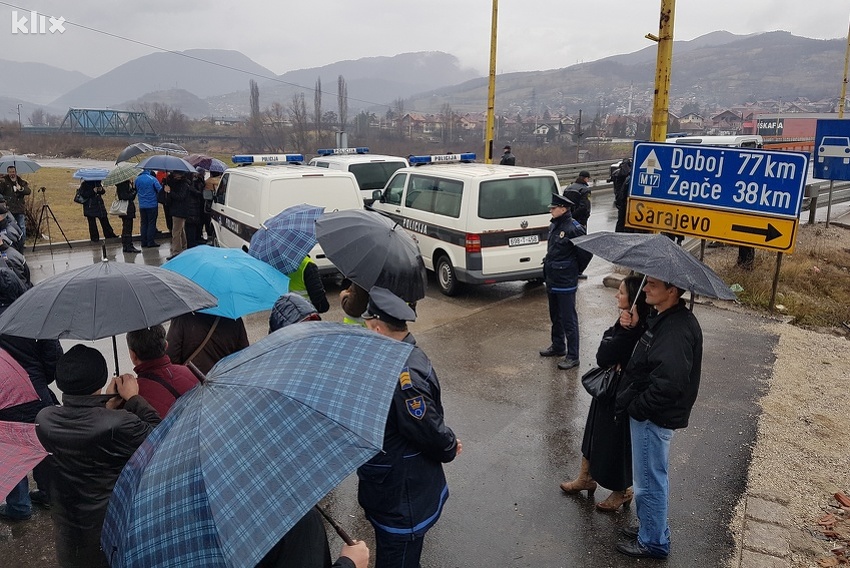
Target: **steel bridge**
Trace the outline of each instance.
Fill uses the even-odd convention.
[[[58,129],[58,133],[110,137],[134,137],[151,138],[156,137],[156,133],[145,112],[105,109],[92,109],[70,108]]]

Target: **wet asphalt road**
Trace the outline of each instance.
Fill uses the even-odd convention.
[[[579,375],[591,367],[601,333],[617,319],[613,291],[602,286],[602,277],[610,272],[610,265],[595,258],[578,293],[581,336],[581,365],[578,370],[558,371],[555,360],[539,358],[537,351],[548,344],[548,317],[544,287],[510,283],[472,288],[454,299],[440,295],[433,282],[419,308],[420,320],[410,327],[422,348],[430,355],[442,385],[447,422],[464,442],[464,453],[446,468],[451,494],[442,518],[427,536],[422,564],[426,567],[479,567],[641,566],[657,562],[628,559],[614,551],[618,528],[634,520],[634,509],[611,516],[594,511],[593,502],[604,499],[608,492],[600,488],[594,497],[563,495],[557,485],[577,472],[582,434],[590,399],[581,386]],[[734,507],[744,488],[751,447],[756,435],[758,400],[770,375],[776,338],[762,331],[760,318],[698,303],[696,310],[706,340],[701,391],[688,428],[677,433],[672,445],[670,522],[673,541],[671,558],[661,564],[672,567],[719,566],[733,548],[727,527]],[[11,525],[0,521],[0,567],[54,567],[50,515],[38,509],[30,521]],[[85,243],[68,252],[65,245],[27,254],[35,279],[100,259],[100,250]],[[355,537],[371,542],[372,529],[363,518],[356,501],[356,478],[352,475],[325,499],[327,507]],[[168,247],[125,258],[117,242],[109,244],[109,254],[118,260],[159,264],[168,253]],[[265,335],[267,313],[247,318],[252,342]],[[612,223],[614,209],[596,203],[591,228]],[[339,322],[342,313],[336,305],[325,319]],[[111,360],[110,342],[93,342]],[[119,338],[122,371],[130,369]],[[329,298],[339,292],[336,283],[327,281]],[[332,550],[336,552],[342,542],[332,534]]]

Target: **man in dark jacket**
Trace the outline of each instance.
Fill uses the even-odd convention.
[[[512,153],[511,146],[508,145],[503,148],[504,152],[500,160],[500,165],[504,165],[513,166],[516,164],[516,158]]]
[[[15,244],[17,249],[22,253],[26,237],[26,211],[25,196],[30,195],[31,191],[26,181],[17,176],[17,168],[13,165],[7,167],[7,174],[0,179],[0,192],[6,201],[10,211],[19,227],[22,236],[19,244]]]
[[[176,171],[170,173],[165,180],[164,187],[172,218],[172,237],[171,254],[168,258],[169,260],[187,248],[186,221],[192,212],[190,190],[192,184],[183,172]]]
[[[376,533],[376,568],[418,568],[426,531],[437,522],[448,495],[448,488],[442,465],[451,461],[463,451],[460,441],[444,421],[439,382],[428,358],[421,349],[415,346],[399,378],[392,400],[384,436],[383,451],[358,469],[358,500]],[[415,321],[415,313],[403,300],[384,288],[374,287],[369,292],[368,306],[363,315],[367,327],[375,332],[416,346],[415,338],[408,332],[406,321]]]
[[[48,385],[54,381],[57,362],[62,353],[62,348],[58,340],[40,340],[4,335],[0,335],[0,347],[8,353],[27,373],[39,399],[0,410],[0,420],[14,422],[35,423],[37,414],[42,409],[59,403]],[[45,507],[49,507],[50,498],[51,458],[47,457],[34,468],[33,475],[39,490],[30,493],[28,477],[23,478],[6,498],[6,505],[0,505],[0,518],[13,521],[28,519],[31,515],[33,502]],[[8,268],[0,268],[0,315],[26,290],[24,286],[16,274]]]
[[[639,341],[626,368],[623,382],[618,393],[617,410],[628,412],[631,431],[634,494],[640,526],[629,541],[617,545],[617,551],[635,557],[666,558],[670,548],[670,533],[667,519],[669,487],[668,476],[669,448],[675,430],[687,427],[691,410],[697,397],[700,381],[703,339],[699,323],[680,297],[684,291],[669,283],[648,276],[644,289],[647,303],[657,311],[648,318],[647,329]]]
[[[618,216],[615,228],[615,232],[627,232],[625,225],[625,221],[627,210],[629,186],[632,170],[631,157],[622,159],[618,168],[612,173],[611,180],[613,182],[614,198],[614,202],[618,212]]]
[[[573,203],[571,210],[572,217],[582,225],[586,233],[589,218],[591,211],[591,203],[590,201],[591,189],[588,184],[591,176],[588,171],[583,170],[579,174],[574,183],[564,188],[562,195],[568,199]]]
[[[551,346],[539,352],[542,357],[556,357],[565,356],[564,360],[558,363],[558,368],[564,371],[579,366],[579,330],[575,299],[578,277],[590,261],[592,255],[574,246],[569,239],[586,234],[584,228],[571,216],[570,211],[573,204],[569,199],[554,193],[549,207],[552,218],[549,229],[547,253],[543,260],[544,274],[547,289],[551,327]]]
[[[113,378],[105,396],[100,393],[108,378],[107,363],[99,351],[82,345],[74,345],[57,363],[56,384],[62,392],[64,406],[44,408],[37,415],[36,434],[44,448],[54,456],[55,472],[51,494],[57,557],[61,568],[89,568],[110,566],[100,544],[102,525],[114,485],[127,461],[160,421],[158,414],[138,393],[138,382],[129,374]],[[116,409],[123,401],[124,409]]]

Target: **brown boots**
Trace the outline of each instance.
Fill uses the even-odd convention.
[[[574,481],[560,483],[560,487],[563,492],[567,494],[575,494],[585,490],[591,495],[594,493],[597,487],[597,482],[592,479],[589,472],[589,461],[583,457],[581,463],[581,469],[578,477]]]
[[[634,495],[632,488],[628,488],[623,491],[614,491],[603,501],[596,504],[596,508],[600,511],[605,512],[616,512],[622,506],[624,509],[629,507],[633,499]]]

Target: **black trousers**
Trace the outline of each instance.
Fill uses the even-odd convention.
[[[93,243],[99,241],[99,235],[97,225],[97,221],[99,220],[103,232],[104,238],[115,238],[116,236],[107,216],[103,217],[87,217],[88,225],[89,227],[90,239]]]

